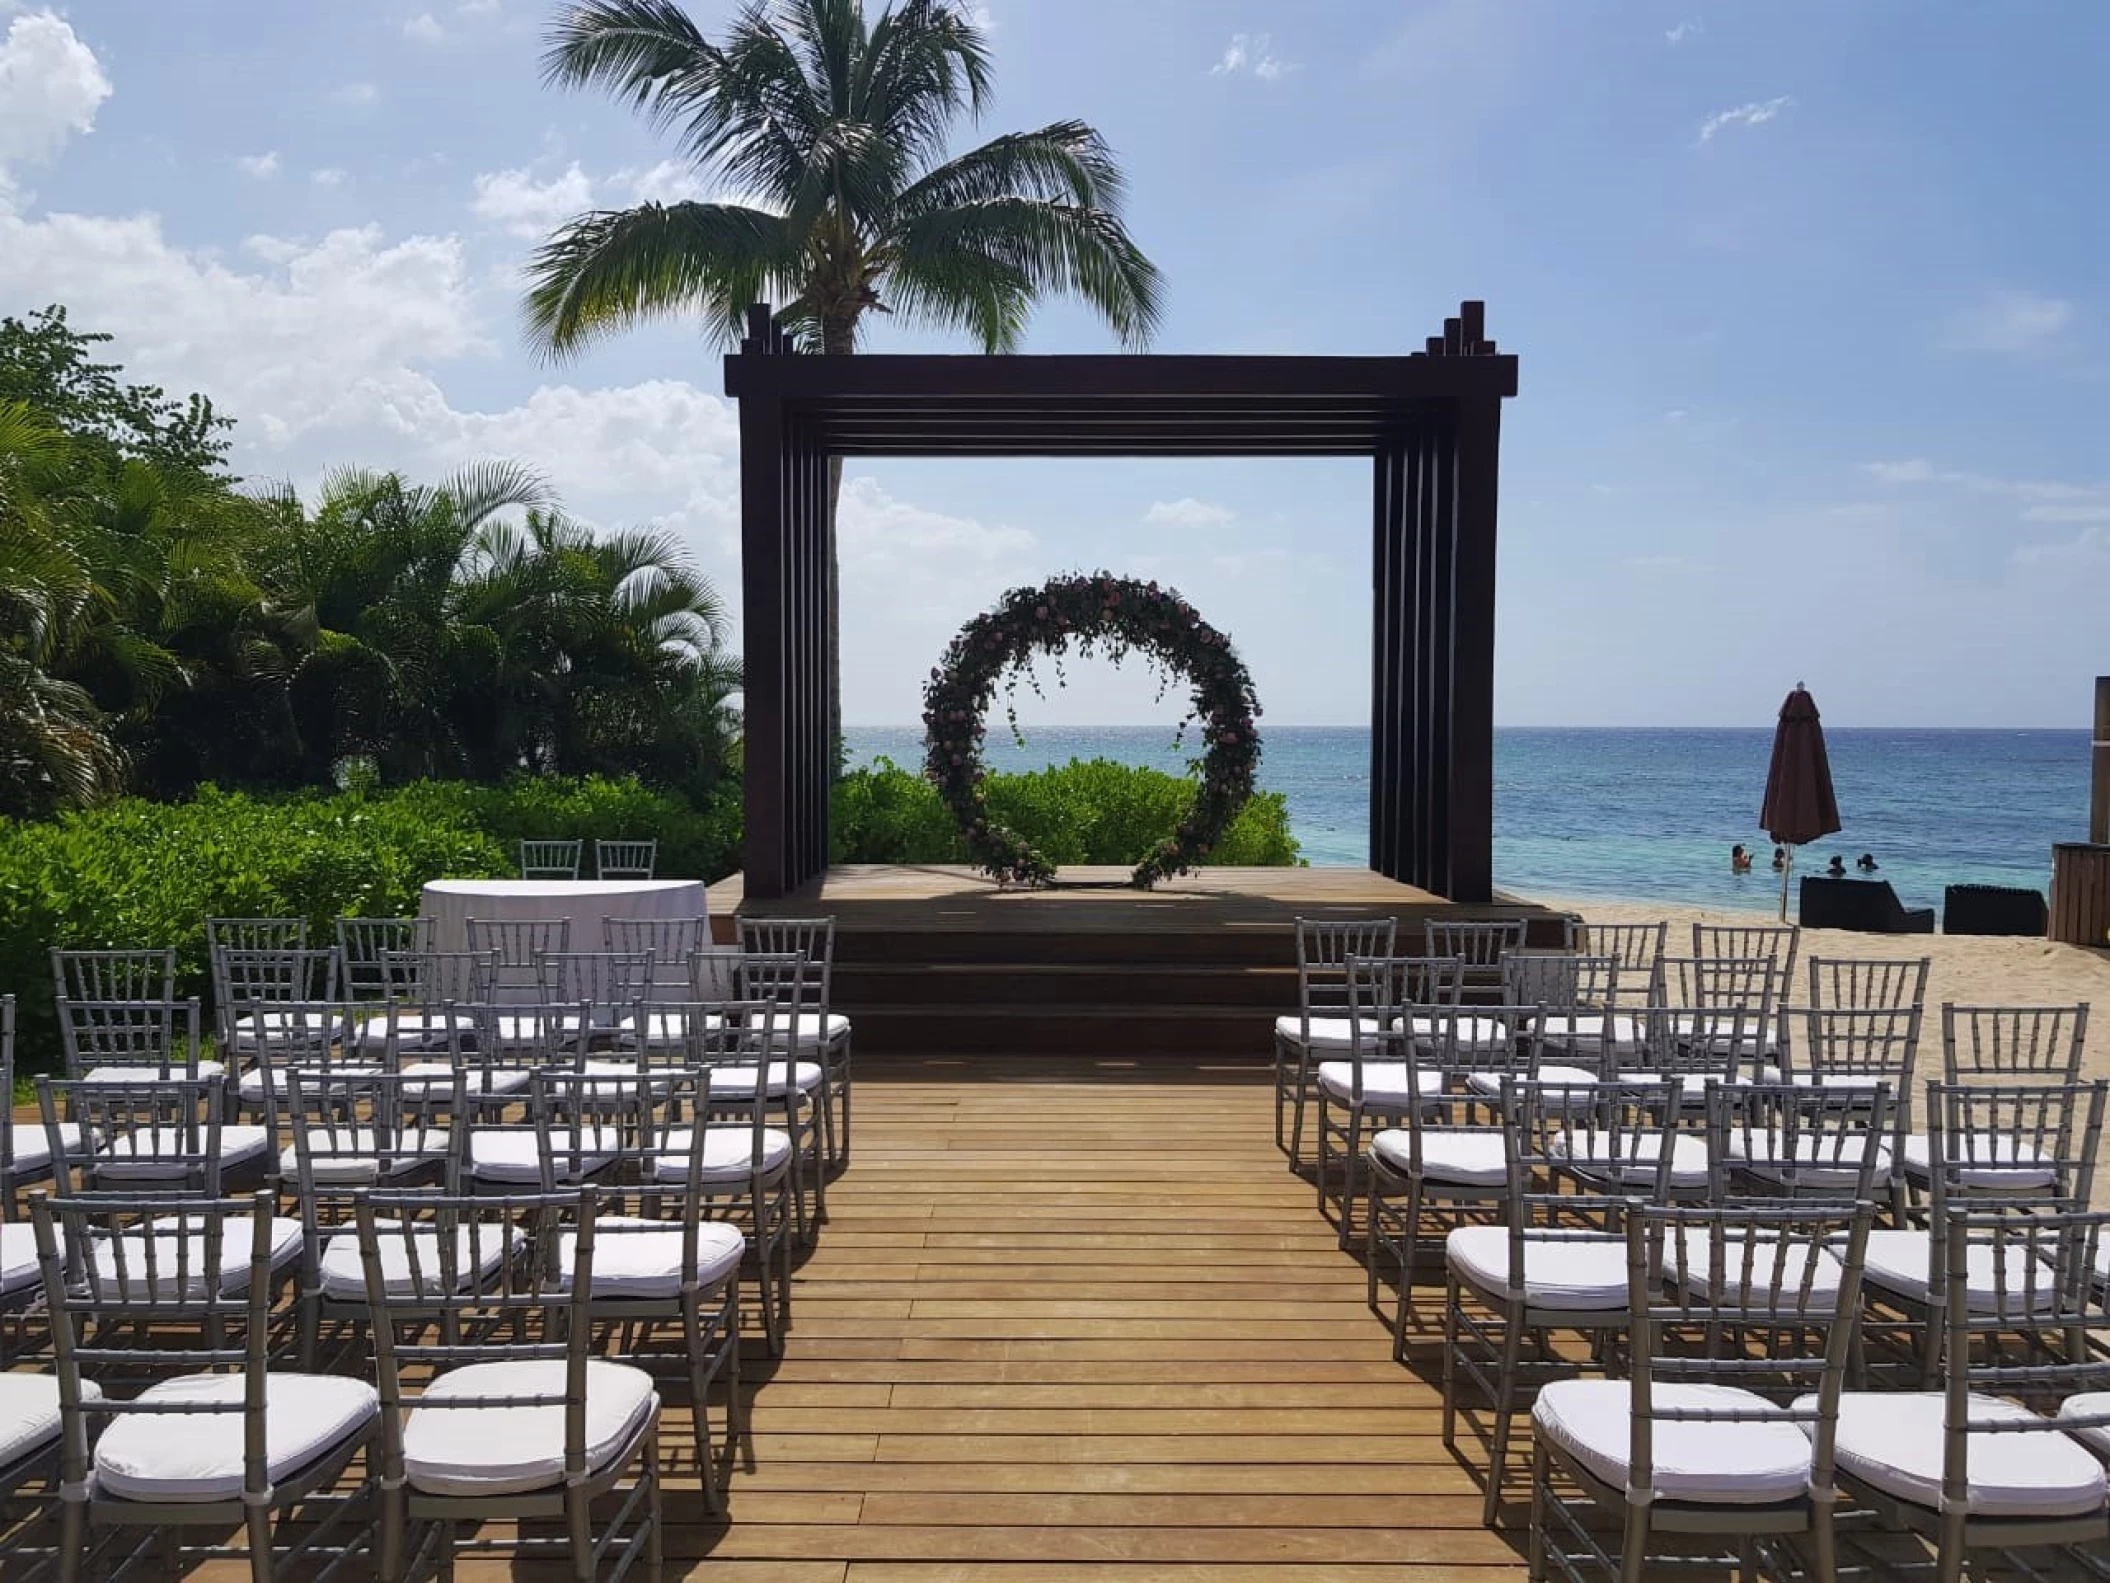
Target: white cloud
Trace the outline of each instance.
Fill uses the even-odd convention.
[[[460,0],[457,10],[460,15],[468,17],[487,17],[497,15],[501,9],[500,0]]]
[[[333,91],[329,97],[336,103],[354,107],[371,105],[377,101],[380,95],[377,85],[366,81],[354,81],[342,85]]]
[[[314,186],[321,188],[334,188],[342,185],[348,179],[348,173],[343,167],[321,167],[310,172],[309,179]]]
[[[1142,521],[1151,525],[1186,527],[1205,527],[1226,524],[1234,519],[1235,513],[1225,506],[1188,497],[1175,500],[1153,502],[1145,512]]]
[[[1997,288],[1987,292],[1977,304],[1951,321],[1943,343],[1952,350],[2024,356],[2049,350],[2074,327],[2079,313],[2071,301],[2017,289]]]
[[[424,45],[437,45],[446,39],[445,29],[430,12],[423,12],[406,20],[402,26],[403,37],[413,42]]]
[[[478,218],[520,236],[538,237],[590,206],[593,200],[593,183],[576,160],[564,172],[546,181],[538,181],[527,167],[480,174],[475,178],[471,212]]]
[[[1675,47],[1705,31],[1701,21],[1694,19],[1679,21],[1665,32],[1665,39],[1670,46]]]
[[[2011,479],[1968,470],[1939,468],[1924,458],[1867,463],[1864,470],[1879,483],[1896,487],[1929,486],[1961,494],[2005,500],[2016,506],[2018,521],[2067,524],[2093,524],[2110,522],[2110,482],[2086,483],[2047,479]]]
[[[260,154],[237,156],[236,166],[247,176],[261,180],[275,177],[280,171],[280,156],[276,150],[270,150]]]
[[[14,16],[0,42],[0,182],[10,164],[45,162],[55,157],[73,136],[91,131],[97,110],[114,90],[92,51],[63,19],[47,11]]]
[[[1795,103],[1792,97],[1783,95],[1766,101],[1750,103],[1714,114],[1701,124],[1698,136],[1699,144],[1707,144],[1723,131],[1733,127],[1755,127],[1770,122]]]
[[[1238,33],[1233,35],[1223,54],[1210,69],[1209,75],[1231,75],[1246,71],[1261,79],[1272,80],[1296,69],[1295,63],[1285,61],[1273,54],[1270,35]]]
[[[634,201],[668,204],[692,200],[702,196],[706,189],[691,167],[678,160],[668,159],[642,170],[627,168],[616,171],[609,180],[612,184],[626,191]]]

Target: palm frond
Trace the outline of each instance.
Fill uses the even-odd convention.
[[[668,205],[648,203],[627,210],[594,212],[570,222],[538,249],[529,261],[527,311],[531,339],[546,355],[571,353],[601,334],[674,313],[701,309],[721,334],[736,327],[749,302],[790,279],[796,262],[781,217],[746,206],[687,202]]]

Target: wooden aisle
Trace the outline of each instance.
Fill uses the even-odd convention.
[[[884,1064],[859,1078],[854,1165],[830,1190],[831,1223],[799,1282],[789,1351],[754,1396],[758,1467],[735,1478],[733,1526],[672,1531],[669,1575],[752,1583],[1434,1583],[1521,1578],[1517,1549],[1480,1526],[1478,1489],[1439,1443],[1435,1391],[1389,1360],[1389,1331],[1363,1304],[1363,1273],[1317,1217],[1309,1184],[1291,1176],[1272,1144],[1269,1090],[1252,1068],[1211,1074],[1045,1059]]]

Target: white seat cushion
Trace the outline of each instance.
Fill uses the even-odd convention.
[[[846,1016],[830,1013],[823,1020],[819,1013],[803,1012],[796,1016],[795,1022],[781,1021],[774,1026],[773,1040],[780,1045],[794,1040],[801,1047],[835,1044],[848,1037],[851,1031],[850,1020]]]
[[[1950,1175],[1960,1185],[1981,1190],[2027,1192],[2057,1186],[2058,1173],[2040,1151],[2024,1141],[2005,1135],[1967,1134],[1945,1140],[1951,1158]],[[1915,1133],[1907,1136],[1902,1149],[1906,1174],[1919,1181],[1932,1179],[1932,1140],[1928,1135]]]
[[[398,1009],[392,1014],[372,1018],[361,1024],[353,1035],[352,1044],[364,1053],[376,1053],[385,1048],[392,1025],[398,1049],[426,1049],[445,1046],[451,1034],[474,1031],[475,1019],[468,1015]]]
[[[1775,1184],[1784,1184],[1791,1179],[1799,1186],[1852,1189],[1858,1182],[1860,1163],[1869,1144],[1865,1137],[1838,1133],[1796,1135],[1791,1154],[1787,1141],[1777,1133],[1731,1130],[1726,1146],[1728,1158],[1753,1176]],[[1875,1142],[1870,1187],[1886,1187],[1891,1175],[1892,1152],[1887,1143]]]
[[[1575,1169],[1635,1186],[1651,1186],[1655,1183],[1664,1140],[1660,1135],[1625,1134],[1615,1137],[1587,1128],[1557,1135],[1551,1145],[1556,1158],[1576,1161]],[[1670,1135],[1669,1186],[1674,1189],[1704,1188],[1709,1182],[1709,1153],[1702,1139],[1685,1134]]]
[[[402,1440],[405,1473],[412,1487],[431,1495],[481,1497],[542,1490],[561,1483],[565,1475],[565,1408],[561,1405],[566,1366],[562,1360],[510,1360],[462,1366],[431,1383],[406,1419]],[[636,1439],[657,1413],[658,1399],[650,1376],[640,1368],[594,1359],[586,1365],[585,1455],[588,1473],[605,1471]],[[552,1405],[436,1407],[429,1404],[453,1399],[508,1396],[560,1398]]]
[[[744,1124],[705,1127],[700,1181],[735,1183],[746,1181],[755,1171],[752,1131]],[[663,1140],[666,1151],[654,1161],[654,1174],[660,1181],[679,1182],[687,1179],[693,1135],[689,1129],[671,1129]],[[761,1170],[766,1179],[781,1174],[791,1160],[792,1142],[787,1132],[768,1127],[762,1133]]]
[[[1408,1030],[1417,1047],[1427,1051],[1437,1044],[1439,1034],[1448,1029],[1456,1049],[1470,1053],[1485,1053],[1503,1048],[1509,1040],[1509,1029],[1499,1019],[1471,1016],[1448,1018],[1413,1016],[1408,1019]]]
[[[202,1220],[170,1217],[148,1221],[142,1229],[97,1240],[91,1259],[102,1285],[104,1299],[168,1300],[201,1298],[216,1287],[221,1294],[243,1293],[249,1285],[253,1233],[247,1218],[224,1221],[216,1265],[207,1265],[208,1243]],[[274,1217],[268,1223],[270,1269],[277,1271],[301,1254],[304,1230],[298,1220]]]
[[[469,1137],[468,1158],[470,1174],[479,1180],[531,1184],[542,1181],[543,1158],[539,1136],[533,1128],[473,1131]],[[554,1129],[552,1137],[556,1165],[562,1174],[587,1174],[607,1166],[622,1149],[621,1131],[612,1125],[585,1126],[579,1129],[575,1148],[570,1129]]]
[[[1879,1085],[1888,1085],[1895,1095],[1899,1086],[1892,1075],[1855,1073],[1829,1073],[1821,1076],[1798,1074],[1791,1076],[1787,1081],[1796,1086],[1808,1087],[1812,1086],[1849,1093],[1873,1091]]]
[[[1345,1049],[1350,1047],[1356,1035],[1356,1022],[1360,1021],[1362,1042],[1373,1045],[1382,1039],[1387,1026],[1386,1019],[1373,1018],[1351,1019],[1344,1016],[1313,1016],[1307,1023],[1296,1014],[1277,1017],[1275,1024],[1276,1037],[1292,1045],[1310,1049],[1322,1048]]]
[[[1513,1074],[1521,1079],[1574,1088],[1579,1091],[1588,1091],[1601,1080],[1597,1070],[1564,1063],[1542,1062],[1534,1070]],[[1504,1074],[1488,1071],[1470,1073],[1466,1082],[1474,1093],[1490,1097],[1500,1096]]]
[[[27,1179],[48,1173],[52,1160],[51,1144],[48,1130],[39,1122],[17,1121],[12,1129],[12,1170],[18,1179]],[[82,1145],[83,1129],[79,1123],[59,1123],[61,1146],[69,1158],[77,1157],[84,1152]]]
[[[58,1439],[61,1425],[57,1377],[51,1373],[0,1372],[0,1469],[5,1469]],[[99,1400],[102,1394],[95,1381],[83,1379],[80,1386],[84,1400]]]
[[[375,1182],[383,1175],[376,1151],[376,1134],[370,1126],[313,1134],[310,1146],[312,1178],[317,1185],[352,1186]],[[451,1137],[445,1129],[407,1129],[395,1135],[388,1172],[392,1176],[407,1175],[447,1155]],[[292,1181],[298,1174],[297,1148],[290,1145],[280,1153],[281,1175]]]
[[[1491,1129],[1423,1128],[1421,1134],[1422,1172],[1425,1179],[1469,1186],[1500,1187],[1509,1180],[1502,1133]],[[1406,1129],[1387,1129],[1376,1134],[1370,1141],[1370,1152],[1395,1172],[1403,1175],[1411,1169],[1412,1136]]]
[[[2061,1404],[2059,1419],[2076,1438],[2095,1449],[2098,1455],[2110,1457],[2110,1422],[2074,1422],[2089,1420],[2110,1420],[2110,1390],[2080,1394],[2069,1398]]]
[[[1361,1062],[1362,1104],[1371,1108],[1396,1110],[1413,1102],[1414,1096],[1409,1087],[1410,1079],[1406,1063],[1397,1061],[1366,1061]],[[1348,1061],[1327,1061],[1320,1064],[1317,1075],[1320,1087],[1329,1096],[1345,1103],[1353,1102],[1356,1063]],[[1442,1091],[1442,1076],[1432,1068],[1419,1072],[1417,1087],[1424,1096],[1433,1097]]]
[[[1621,1053],[1631,1053],[1643,1049],[1644,1039],[1640,1021],[1632,1016],[1614,1014],[1609,1016],[1581,1014],[1549,1014],[1538,1022],[1535,1031],[1538,1038],[1546,1044],[1595,1052],[1604,1048],[1607,1022],[1610,1026],[1612,1050]]]
[[[97,1175],[105,1181],[156,1181],[182,1175],[193,1166],[184,1159],[170,1159],[193,1146],[181,1129],[158,1127],[112,1137],[99,1145],[95,1154]],[[245,1165],[268,1154],[272,1140],[269,1131],[262,1126],[224,1125],[219,1130],[219,1161],[223,1171]],[[201,1126],[196,1135],[197,1145],[203,1147],[207,1130]]]
[[[160,1066],[144,1065],[107,1065],[91,1068],[85,1075],[86,1082],[108,1084],[143,1084],[190,1077],[189,1069],[183,1063],[174,1063],[165,1071]],[[225,1077],[225,1067],[221,1061],[201,1058],[197,1064],[196,1075],[200,1080]]]
[[[1688,1045],[1701,1045],[1724,1052],[1734,1049],[1741,1054],[1776,1055],[1778,1042],[1770,1015],[1762,1027],[1755,1012],[1746,1012],[1740,1020],[1731,1012],[1723,1012],[1707,1019],[1707,1028],[1703,1031],[1700,1018],[1680,1017],[1673,1024],[1674,1037]],[[1734,1031],[1741,1025],[1741,1038]]]
[[[2007,1431],[1972,1435],[1968,1446],[1966,1511],[1974,1517],[2053,1517],[2082,1515],[2103,1510],[2106,1490],[2105,1469],[2079,1442],[2015,1403],[1974,1393],[1968,1399],[1971,1420],[2044,1423],[2043,1432]],[[1945,1453],[1944,1398],[1938,1393],[1848,1391],[1841,1395],[1835,1452],[1840,1470],[1894,1497],[1930,1509],[1940,1508]]]
[[[438,1229],[430,1226],[417,1230],[406,1240],[400,1220],[375,1221],[384,1286],[391,1295],[408,1297],[419,1292],[435,1293],[444,1275]],[[457,1225],[454,1238],[455,1289],[468,1290],[496,1274],[508,1254],[526,1240],[519,1231],[503,1238],[490,1226]],[[324,1296],[341,1301],[364,1302],[368,1298],[357,1232],[339,1231],[326,1241],[319,1263],[319,1286]]]
[[[623,1217],[601,1217],[596,1219],[591,1282],[595,1298],[673,1298],[681,1292],[684,1231],[680,1224]],[[704,1291],[712,1290],[737,1272],[745,1252],[746,1238],[739,1228],[722,1221],[702,1221],[697,1230],[697,1282]],[[558,1264],[561,1288],[569,1289],[568,1273],[576,1262],[576,1233],[566,1233],[559,1238]]]
[[[297,1014],[280,1010],[263,1010],[239,1017],[234,1022],[232,1044],[236,1051],[253,1051],[261,1045],[267,1046],[291,1041],[297,1037],[308,1037],[328,1029],[331,1019],[326,1012],[308,1011]]]
[[[820,1064],[804,1061],[771,1061],[767,1070],[764,1098],[783,1098],[794,1085],[800,1094],[810,1093],[821,1086],[823,1074]],[[710,1069],[710,1098],[712,1102],[736,1103],[753,1095],[762,1069],[758,1063],[754,1065],[715,1066]]]
[[[552,1016],[501,1014],[490,1019],[489,1030],[497,1046],[504,1049],[539,1049],[554,1036],[560,1041],[575,1038],[581,1028],[581,1019],[577,1014],[560,1014]]]
[[[1531,1308],[1597,1313],[1626,1312],[1628,1300],[1626,1245],[1624,1237],[1532,1232],[1525,1235],[1524,1299]],[[1462,1280],[1488,1294],[1506,1294],[1509,1281],[1509,1229],[1502,1226],[1469,1226],[1452,1229],[1446,1239],[1446,1263]]]
[[[1808,1493],[1812,1445],[1799,1424],[1759,1395],[1739,1388],[1702,1383],[1658,1382],[1651,1389],[1657,1408],[1747,1412],[1772,1421],[1712,1421],[1655,1417],[1651,1423],[1652,1490],[1660,1500],[1700,1504],[1758,1505],[1792,1501]],[[1631,1458],[1632,1390],[1628,1381],[1558,1380],[1543,1387],[1533,1407],[1533,1429],[1617,1491],[1628,1487]]]
[[[529,1086],[533,1076],[528,1070],[514,1068],[488,1068],[472,1065],[465,1068],[467,1093],[473,1097],[501,1097],[523,1093]],[[449,1090],[456,1068],[450,1061],[419,1061],[403,1064],[401,1073],[405,1078],[428,1079],[428,1083],[406,1082],[402,1090],[406,1098],[415,1101],[430,1099]]]
[[[233,1404],[232,1411],[119,1415],[104,1431],[94,1447],[94,1475],[100,1493],[137,1500],[199,1503],[239,1498],[244,1488],[244,1378],[239,1375],[199,1375],[167,1380],[149,1387],[140,1399]],[[273,1372],[267,1376],[266,1437],[267,1478],[276,1485],[365,1430],[378,1416],[380,1402],[373,1386],[354,1378]]]
[[[253,1107],[262,1104],[266,1098],[267,1073],[265,1067],[257,1066],[244,1071],[237,1080],[237,1095],[245,1105]],[[281,1065],[271,1069],[270,1080],[272,1088],[278,1098],[283,1101],[289,1092],[287,1068]],[[377,1073],[382,1069],[377,1065],[365,1063],[334,1063],[331,1070],[338,1074]]]
[[[26,1222],[0,1223],[0,1296],[10,1295],[36,1284],[41,1277],[32,1225]]]
[[[1682,1266],[1671,1253],[1665,1253],[1665,1278],[1675,1280],[1682,1271],[1685,1284],[1700,1298],[1727,1308],[1745,1306],[1786,1314],[1836,1314],[1844,1273],[1844,1263],[1834,1250],[1800,1239],[1783,1243],[1777,1236],[1761,1234],[1754,1249],[1749,1235],[1725,1235],[1721,1242],[1723,1270],[1718,1277],[1715,1267],[1715,1247],[1707,1235],[1696,1231],[1680,1238],[1683,1252]]]
[[[1967,1301],[1972,1311],[1988,1313],[2014,1309],[2027,1294],[2039,1311],[2055,1308],[2059,1298],[2055,1275],[2047,1264],[2032,1270],[2030,1248],[2020,1245],[1995,1246],[1976,1241],[1970,1246],[1967,1276]],[[1931,1240],[1927,1230],[1881,1230],[1869,1232],[1864,1268],[1864,1287],[1906,1297],[1925,1305],[1930,1300]]]

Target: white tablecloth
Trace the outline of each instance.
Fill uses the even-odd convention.
[[[522,920],[570,919],[569,950],[577,952],[606,951],[604,921],[610,918],[693,918],[707,921],[703,936],[708,939],[706,887],[700,880],[439,880],[423,887],[423,913],[432,920],[433,948],[443,951],[468,950],[467,919]]]

